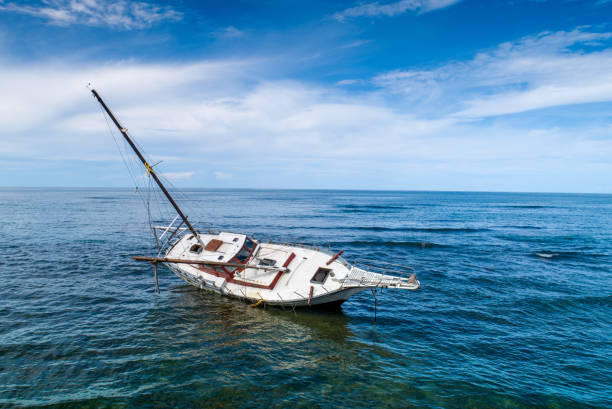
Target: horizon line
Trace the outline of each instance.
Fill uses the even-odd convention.
[[[549,191],[531,191],[489,190],[456,190],[434,189],[429,190],[419,189],[376,189],[354,188],[263,188],[241,187],[182,187],[173,189],[174,191],[191,190],[233,190],[256,191],[340,191],[371,192],[403,192],[407,193],[411,192],[432,193],[497,193],[520,194],[550,194],[573,195],[612,195],[612,192],[571,192]],[[85,190],[90,189],[112,189],[135,190],[135,187],[119,186],[22,186],[0,186],[0,189],[65,189]]]

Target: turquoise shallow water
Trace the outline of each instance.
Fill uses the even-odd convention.
[[[342,313],[258,309],[189,287],[165,269],[160,270],[161,294],[154,295],[151,267],[131,261],[130,256],[149,254],[152,249],[141,200],[130,189],[1,189],[0,197],[0,407],[266,407],[563,408],[611,408],[612,404],[612,195],[397,192],[202,190],[187,191],[191,220],[207,221],[201,227],[254,233],[257,237],[317,244],[344,251],[347,258],[366,257],[413,265],[424,287],[417,292],[384,291],[379,297],[378,320],[374,325],[372,295],[362,292],[343,305]]]

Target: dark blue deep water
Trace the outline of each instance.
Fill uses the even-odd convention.
[[[385,291],[380,295],[376,324],[371,293],[361,293],[344,304],[342,312],[290,311],[256,308],[189,287],[167,270],[161,269],[161,295],[154,294],[151,267],[132,261],[130,256],[152,254],[152,239],[146,228],[145,210],[139,197],[128,189],[0,189],[0,407],[140,407],[163,408],[279,407],[516,408],[612,408],[612,195],[401,192],[203,190],[187,191],[189,215],[200,227],[252,233],[257,237],[314,244],[344,251],[348,259],[364,257],[414,266],[423,288],[416,292]]]

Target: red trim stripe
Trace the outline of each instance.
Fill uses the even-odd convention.
[[[207,268],[202,265],[190,265],[199,270],[212,275],[225,278],[227,282],[235,283],[235,284],[258,288],[263,289],[273,289],[276,285],[283,273],[283,271],[279,271],[269,285],[248,282],[240,280],[234,279],[233,273],[223,273]]]
[[[343,252],[343,250],[340,251],[329,260],[326,264],[327,265],[329,265],[335,261]]]
[[[288,258],[283,265],[284,268],[287,268],[296,256],[295,253],[292,252]]]

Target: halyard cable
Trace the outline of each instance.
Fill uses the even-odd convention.
[[[109,122],[108,123],[108,118],[104,111],[102,107],[99,107],[103,114],[106,123],[110,133],[116,145],[122,159],[129,173],[134,185],[138,188],[139,186],[133,173],[131,168],[126,159],[126,156],[122,150],[113,132]],[[146,207],[146,202],[140,194],[138,195],[143,201],[143,205],[144,203]]]
[[[98,108],[101,110],[109,131],[118,150],[121,158],[127,170],[138,193],[138,196],[147,209],[149,218],[149,229],[151,229],[150,200],[150,195],[146,199],[142,190],[147,187],[145,185],[139,186],[138,179],[135,175],[138,165],[134,163],[132,156],[128,153],[124,152],[125,147],[124,145],[120,144],[117,139],[109,122],[109,119],[101,106]],[[152,190],[149,185],[148,194]],[[130,158],[133,161],[130,163]],[[124,146],[124,149],[121,147]]]

